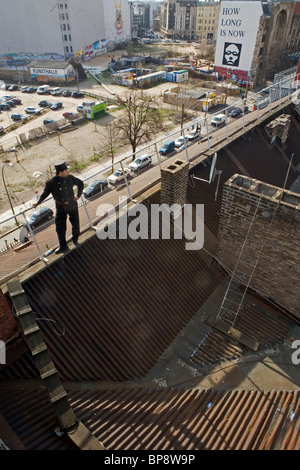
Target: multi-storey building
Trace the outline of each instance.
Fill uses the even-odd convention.
[[[43,59],[53,58],[58,59],[65,59],[73,55],[87,58],[107,50],[112,50],[116,44],[129,40],[131,32],[130,15],[130,6],[127,0],[75,0],[62,0],[55,3],[47,0],[1,0],[0,13],[0,57],[20,58]]]
[[[131,20],[132,32],[137,31],[139,32],[142,29],[148,30],[152,28],[154,19],[154,13],[156,10],[157,6],[156,2],[149,0],[143,0],[145,1],[137,0],[130,0],[131,12]]]
[[[199,2],[197,9],[196,34],[197,39],[202,40],[206,40],[212,43],[216,40],[216,35],[218,27],[218,18],[219,12],[220,2],[210,1]]]
[[[163,0],[161,14],[161,29],[166,37],[175,38],[192,39],[190,40],[203,39],[214,40],[216,36],[219,2],[210,1],[186,0]]]

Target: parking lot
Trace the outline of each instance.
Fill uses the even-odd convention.
[[[15,122],[11,119],[11,114],[20,114],[24,116],[31,117],[30,122],[23,121],[21,128],[18,133],[23,132],[34,127],[38,127],[42,125],[45,118],[56,120],[62,119],[64,112],[70,112],[77,113],[77,106],[82,105],[82,101],[86,98],[81,98],[65,97],[61,95],[53,96],[50,94],[40,95],[35,92],[31,93],[23,93],[20,91],[0,90],[0,104],[5,102],[4,96],[10,96],[21,99],[21,103],[8,110],[4,110],[0,111],[0,126],[6,129]],[[43,108],[39,106],[39,103],[45,100],[49,101],[52,105],[58,102],[62,102],[62,108],[55,110],[48,108]],[[28,107],[32,107],[41,109],[41,113],[37,115],[33,114],[27,114],[24,109]],[[9,134],[1,136],[1,143],[7,141]],[[32,120],[34,118],[34,125],[33,127]],[[92,99],[88,99],[85,101],[92,101]]]

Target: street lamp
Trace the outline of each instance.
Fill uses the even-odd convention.
[[[11,163],[7,163],[2,166],[2,178],[4,186],[10,205],[13,215],[15,216],[14,208],[13,207],[10,196],[9,195],[8,189],[5,181],[4,174],[4,169],[7,165],[11,167],[15,166]],[[16,216],[15,218],[16,224],[19,225]]]

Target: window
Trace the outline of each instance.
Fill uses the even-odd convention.
[[[64,23],[63,25],[63,29],[65,32],[66,29],[66,25]]]
[[[69,18],[67,13],[65,16],[66,16],[66,20],[70,19]]]
[[[66,3],[65,5],[65,9],[67,9],[68,5]]]
[[[60,6],[60,9],[63,9],[63,4],[60,4],[59,8]]]
[[[61,14],[61,19],[64,20],[65,20],[65,15],[63,14]]]
[[[70,52],[73,52],[73,49],[71,45],[70,48]]]
[[[69,41],[73,40],[71,39],[71,35],[69,33]]]
[[[68,29],[70,32],[70,25],[68,23],[67,27],[68,25]]]
[[[67,41],[68,39],[66,33],[64,36],[64,40]]]
[[[67,45],[65,48],[65,52],[69,52],[69,47]]]

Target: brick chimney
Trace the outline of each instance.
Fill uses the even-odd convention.
[[[188,180],[189,164],[188,162],[181,160],[176,160],[161,170],[161,204],[166,204],[170,206],[174,204],[179,204],[182,208],[186,202],[186,197]]]
[[[284,114],[282,114],[274,120],[265,126],[265,130],[272,144],[276,140],[278,139],[281,143],[285,143],[287,139],[290,125],[291,121],[291,119],[290,115]]]
[[[300,294],[297,284],[300,277],[300,195],[266,183],[240,175],[234,175],[224,184],[218,236],[216,257],[233,272],[239,258],[239,277],[246,282],[251,275],[253,265],[257,262],[250,286],[289,310],[300,319]]]

